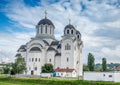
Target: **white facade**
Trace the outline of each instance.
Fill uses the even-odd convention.
[[[84,72],[84,77],[83,75],[84,80],[95,81],[109,81],[116,82],[120,82],[120,78],[119,78],[120,76],[120,72]]]
[[[77,75],[76,70],[74,69],[58,69],[54,70],[56,71],[56,76],[59,77],[76,77]]]
[[[54,35],[54,31],[55,27],[51,21],[45,17],[44,19],[40,20],[38,24],[36,26],[36,36],[29,41],[26,45],[22,45],[18,50],[18,54],[15,56],[20,56],[20,55],[25,58],[27,67],[27,74],[32,75],[40,75],[41,71],[41,67],[46,63],[51,63],[53,65],[54,69],[60,68],[64,68],[75,69],[77,74],[76,76],[82,76],[82,70],[83,66],[82,61],[82,50],[83,44],[81,39],[81,35],[79,31],[75,29],[75,27],[73,25],[69,24],[63,28],[64,30],[64,34],[61,41],[56,40]]]

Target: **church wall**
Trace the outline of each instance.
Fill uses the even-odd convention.
[[[34,75],[40,74],[41,72],[41,66],[42,66],[44,62],[44,58],[42,57],[42,53],[40,52],[30,52],[29,54],[28,52],[27,63],[27,69],[28,67],[27,71],[28,69],[28,74],[31,74],[32,69],[34,71]],[[34,68],[38,67],[37,68],[37,69]]]
[[[73,47],[73,41],[68,39],[64,41],[62,41],[61,55],[61,68],[65,68],[69,67],[70,68],[74,68],[74,55],[73,57],[74,52]],[[71,46],[70,49],[71,50],[65,50],[65,46],[67,43]],[[68,58],[68,59],[67,60],[67,58]]]
[[[53,50],[51,51],[47,51],[47,63],[51,63],[54,67],[55,63],[55,59],[54,56],[55,58],[55,53],[57,53]]]
[[[55,56],[55,64],[54,69],[58,68],[59,67],[60,69],[61,63],[61,56]]]
[[[33,38],[26,44],[27,48],[25,49],[28,51],[24,52],[21,52],[21,54],[26,60],[27,70],[27,74],[31,75],[31,71],[33,71],[33,75],[40,75],[41,71],[41,67],[46,63],[51,63],[53,65],[54,69],[59,67],[60,68],[74,68],[77,73],[77,75],[82,75],[83,62],[82,61],[82,44],[79,49],[78,46],[78,39],[76,39],[77,37],[76,30],[72,24],[71,26],[70,22],[65,28],[64,32],[64,36],[62,36],[62,41],[60,41],[62,47],[57,49],[57,45],[50,46],[54,48],[48,50],[48,49],[51,44],[51,42],[56,40],[54,34],[54,26],[52,22],[45,16],[45,19],[42,20],[37,24],[36,29],[36,34],[35,38]],[[32,53],[31,51],[30,53],[30,49],[33,47],[39,47],[37,52],[35,48]],[[45,42],[47,41],[49,43],[49,45]],[[67,30],[69,30],[69,33],[67,33]],[[67,48],[66,50],[66,46],[67,44]],[[79,63],[78,65],[78,61],[80,61]],[[45,40],[47,40],[46,41],[42,41]],[[55,53],[59,52],[58,53],[58,54]],[[47,30],[46,28],[47,25]],[[78,32],[80,35],[79,31]],[[46,25],[43,25],[44,24]],[[55,49],[57,50],[54,50]],[[59,54],[60,53],[62,54]]]

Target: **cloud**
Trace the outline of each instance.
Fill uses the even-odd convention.
[[[119,4],[118,0],[103,0],[99,1],[87,0],[61,0],[55,1],[57,0],[52,1],[46,0],[42,0],[38,1],[37,5],[32,6],[29,4],[28,6],[27,2],[25,2],[22,0],[16,2],[16,0],[12,0],[14,1],[10,1],[4,8],[6,16],[11,20],[12,20],[13,26],[18,27],[25,30],[23,34],[23,31],[22,33],[20,32],[14,33],[14,28],[11,34],[0,34],[3,36],[0,36],[0,42],[2,42],[2,44],[0,44],[0,48],[5,50],[3,51],[10,53],[8,52],[15,54],[15,52],[19,47],[20,45],[24,44],[31,39],[30,38],[30,37],[34,37],[35,33],[33,33],[33,31],[28,33],[25,29],[34,29],[36,25],[39,21],[40,20],[44,18],[44,10],[46,9],[48,10],[48,14],[47,17],[54,23],[55,27],[56,27],[55,32],[57,39],[60,39],[63,34],[64,27],[68,24],[68,19],[71,19],[71,24],[75,25],[73,26],[77,25],[77,27],[76,29],[80,31],[82,35],[82,39],[84,43],[84,49],[83,53],[85,61],[83,62],[86,62],[87,58],[87,54],[90,52],[92,52],[96,58],[96,62],[99,62],[101,58],[102,55],[102,57],[106,57],[108,56],[104,53],[108,53],[111,51],[112,53],[114,47],[116,47],[115,50],[116,50],[120,49],[119,47],[118,49],[118,45],[120,42],[119,36],[120,26],[120,15],[119,17],[120,11],[119,7],[120,3]],[[114,56],[118,57],[117,56],[119,55],[119,53],[115,51],[113,52],[118,54],[118,55],[112,55],[111,58]],[[11,48],[15,48],[13,49],[11,51]],[[117,61],[118,61],[117,57],[116,60]],[[107,60],[110,60],[110,56],[109,59]],[[107,52],[106,50],[107,48]]]
[[[120,40],[120,36],[118,36],[120,33],[120,29],[116,28],[110,28],[109,26],[109,28],[105,26],[105,28],[103,28],[95,30],[95,33],[92,35],[97,36],[99,36],[104,37],[115,40],[118,39]]]
[[[33,35],[34,37],[34,33],[25,33],[19,32],[21,33],[17,32],[19,33],[8,33],[10,34],[6,33],[0,33],[0,43],[1,41],[0,46],[0,58],[6,59],[7,58],[11,61],[13,62],[14,60],[12,59],[15,59],[16,52],[20,46],[20,45],[25,44],[27,43],[25,42],[28,42]]]
[[[108,60],[109,63],[114,62],[120,63],[119,62],[118,60],[120,60],[120,45],[117,45],[114,49],[106,48],[107,47],[102,48],[101,52],[102,52],[104,56],[105,54],[105,56]]]

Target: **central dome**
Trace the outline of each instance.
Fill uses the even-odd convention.
[[[38,25],[44,24],[43,25],[47,24],[48,25],[52,25],[54,27],[53,23],[51,22],[52,21],[46,18],[43,19],[38,22]]]

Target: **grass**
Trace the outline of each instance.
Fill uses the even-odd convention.
[[[1,78],[0,76],[0,85],[120,85],[120,83],[108,82],[95,82],[91,81],[77,80],[61,80],[53,79],[49,78],[51,79],[45,78],[7,78],[2,76]]]

